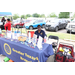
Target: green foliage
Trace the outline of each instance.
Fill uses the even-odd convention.
[[[29,14],[27,14],[26,17],[31,17],[31,15]]]
[[[69,18],[70,16],[70,12],[60,12],[59,14],[59,18]]]
[[[51,17],[57,17],[57,15],[53,12],[47,16],[48,18]]]
[[[13,19],[15,19],[20,18],[18,14],[14,14]]]
[[[21,18],[25,19],[27,17],[25,15],[21,15]]]
[[[75,18],[75,12],[72,17],[73,18]]]
[[[40,14],[35,13],[31,16],[36,17],[40,17]]]
[[[40,17],[45,18],[45,14],[41,14]]]
[[[55,13],[54,12],[50,14],[50,17],[57,17]]]

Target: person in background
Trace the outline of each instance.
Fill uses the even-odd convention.
[[[1,25],[1,29],[4,29],[4,25],[6,21],[4,17],[1,19],[1,22],[3,22],[3,25]]]
[[[34,34],[38,35],[37,36],[38,39],[39,37],[40,35],[44,40],[44,38],[46,35],[44,31],[42,29],[41,31],[41,26],[39,24],[37,28],[39,30],[36,30]]]
[[[7,30],[11,31],[11,24],[10,19],[7,19],[7,22],[4,26],[6,31]]]

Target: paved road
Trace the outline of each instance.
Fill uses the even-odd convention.
[[[62,30],[58,30],[57,32],[66,33],[67,32],[66,29],[60,29]],[[55,32],[53,31],[46,31],[43,27],[43,31],[44,30],[47,32]],[[32,29],[36,31],[38,29]],[[27,30],[29,30],[28,28]],[[23,27],[23,29],[24,29],[24,28]]]

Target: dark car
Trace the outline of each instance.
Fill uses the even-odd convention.
[[[49,30],[56,31],[56,33],[59,29],[66,28],[67,24],[65,20],[63,19],[56,19],[52,20],[50,22],[46,23],[45,28],[45,30]]]

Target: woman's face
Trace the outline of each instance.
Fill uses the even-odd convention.
[[[6,20],[7,22],[9,21],[7,20]]]
[[[41,27],[38,27],[38,31],[42,30],[41,29]]]
[[[5,19],[4,16],[3,19]]]

